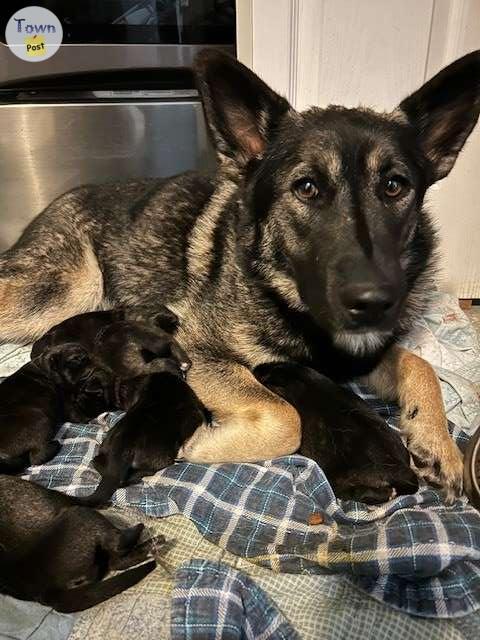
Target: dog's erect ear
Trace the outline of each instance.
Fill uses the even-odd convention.
[[[277,94],[249,69],[230,56],[218,50],[206,49],[196,57],[194,67],[198,87],[202,98],[207,120],[215,145],[220,156],[234,159],[238,164],[243,165],[253,158],[260,158],[280,118],[291,108],[287,100]]]
[[[454,164],[457,157],[478,119],[480,111],[480,49],[463,57],[445,68],[399,105],[399,109],[406,114],[410,123],[415,127],[420,138],[424,153],[431,164],[434,182],[447,176]]]

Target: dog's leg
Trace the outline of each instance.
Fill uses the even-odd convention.
[[[399,403],[401,411],[400,426],[418,474],[429,482],[441,486],[445,489],[448,502],[452,502],[462,491],[463,464],[461,452],[449,435],[440,385],[433,368],[423,359],[401,347],[394,346],[388,352],[380,364],[365,380],[381,397],[387,400],[395,400]]]
[[[66,194],[55,201],[38,217],[30,225],[17,243],[0,257],[0,341],[28,342],[39,337],[54,325],[73,315],[98,308],[103,298],[103,278],[89,237],[90,229],[94,221],[90,219],[78,191]]]
[[[250,462],[268,459],[293,453],[299,448],[301,437],[300,417],[295,409],[288,403],[259,383],[247,368],[233,362],[195,362],[188,376],[188,381],[204,405],[212,412],[216,426],[201,425],[180,450],[178,456],[193,462]]]

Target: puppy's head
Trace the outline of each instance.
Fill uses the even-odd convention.
[[[43,369],[53,382],[61,386],[74,386],[92,369],[93,365],[91,358],[87,350],[79,344],[75,343],[67,343],[46,348],[41,355],[34,359],[41,369]]]
[[[100,367],[85,348],[76,343],[66,343],[49,348],[35,360],[62,393],[65,418],[75,422],[82,422],[94,418],[104,411],[114,408],[113,403],[114,394],[113,390],[114,382],[112,374]]]
[[[311,405],[315,406],[315,389],[320,388],[323,392],[325,383],[333,386],[333,383],[320,374],[309,368],[292,362],[279,362],[275,363],[268,363],[257,366],[252,373],[259,382],[278,395],[292,403],[297,409],[300,402],[303,409]],[[312,395],[311,390],[313,390],[313,398]]]
[[[416,308],[422,309],[435,243],[432,225],[422,206],[427,187],[447,176],[478,118],[480,107],[480,51],[472,53],[449,66],[400,104],[392,113],[382,114],[364,109],[349,109],[333,106],[326,109],[312,108],[300,114],[245,67],[221,52],[206,49],[197,57],[196,72],[209,126],[222,168],[243,185],[240,207],[239,241],[243,243],[244,268],[253,273],[272,303],[306,314],[328,335],[336,346],[350,354],[376,354],[402,326],[406,328]]]
[[[115,402],[115,382],[114,378],[110,372],[98,367],[96,367],[85,372],[85,376],[79,380],[76,386],[70,390],[67,390],[64,395],[64,405],[65,417],[69,420],[75,422],[84,422],[96,417],[103,412],[118,408]]]

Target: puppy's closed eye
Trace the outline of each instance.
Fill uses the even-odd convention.
[[[91,584],[92,580],[90,579],[85,575],[69,581],[66,586],[67,590],[75,589],[85,585]]]

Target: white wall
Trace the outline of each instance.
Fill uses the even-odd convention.
[[[438,222],[441,238],[443,277],[443,287],[461,298],[480,298],[480,191],[477,184],[480,179],[480,125],[477,125],[450,175],[430,190],[429,197],[429,205]],[[433,28],[427,71],[428,78],[442,67],[463,54],[480,48],[480,0],[436,0],[434,30]]]
[[[310,105],[344,104],[348,106],[367,105],[380,109],[390,109],[444,65],[468,51],[480,48],[480,0],[334,0],[238,0],[239,16],[239,57],[276,89],[288,97],[296,108],[302,109]],[[450,176],[430,191],[429,200],[440,227],[442,259],[442,287],[461,297],[480,297],[480,198],[476,182],[480,177],[480,125]]]

